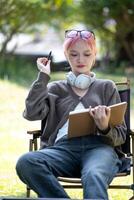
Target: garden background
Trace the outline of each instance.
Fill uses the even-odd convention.
[[[30,122],[21,117],[24,109],[25,99],[28,93],[30,86],[37,76],[38,71],[36,67],[36,58],[39,56],[44,56],[48,55],[49,50],[53,50],[52,71],[51,80],[65,79],[65,75],[68,70],[68,64],[64,59],[62,52],[62,43],[64,39],[64,29],[81,28],[91,29],[95,31],[98,48],[98,52],[97,59],[94,70],[98,78],[108,78],[118,82],[129,78],[131,82],[131,127],[134,127],[134,81],[133,77],[134,73],[134,36],[133,32],[134,28],[134,3],[130,0],[108,0],[110,1],[102,0],[68,0],[64,1],[58,0],[50,0],[46,1],[38,0],[1,0],[0,3],[1,10],[0,15],[0,159],[0,196],[17,197],[25,197],[25,186],[18,178],[15,171],[15,164],[20,155],[28,151],[28,138],[26,131],[40,128],[40,121]],[[126,200],[132,195],[132,191],[122,190],[109,190],[110,200]],[[69,190],[68,192],[73,199],[82,199],[82,190]],[[126,182],[131,183],[132,176],[124,178],[116,178],[113,182],[120,183]],[[37,195],[32,193],[33,198]]]

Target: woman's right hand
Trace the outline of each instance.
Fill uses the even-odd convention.
[[[40,71],[49,75],[50,75],[51,70],[50,67],[51,60],[49,60],[45,57],[41,57],[43,58],[38,58],[37,61],[37,66]]]
[[[96,124],[96,125],[99,129],[100,130],[104,131],[104,130],[108,129],[109,125],[109,121],[111,113],[111,109],[109,107],[102,105],[98,105],[100,106],[96,106],[95,108],[91,108],[90,106],[89,111],[90,115],[92,116]]]

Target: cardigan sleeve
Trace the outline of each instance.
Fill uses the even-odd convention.
[[[119,125],[115,127],[110,127],[109,132],[108,130],[107,134],[104,134],[100,132],[100,134],[104,136],[109,138],[113,146],[119,146],[123,144],[124,143],[125,143],[127,131],[127,128],[124,120],[123,124]],[[109,84],[107,86],[105,93],[107,101],[106,105],[108,106],[111,105],[121,102],[119,94],[115,84],[113,82],[109,82]]]
[[[50,78],[47,74],[40,72],[38,75],[37,79],[32,85],[28,95],[25,102],[25,109],[23,113],[24,118],[25,118],[31,121],[38,120],[42,120],[48,115],[51,105],[51,109],[55,110],[55,103],[57,96],[49,92],[47,87],[48,83],[48,82]]]

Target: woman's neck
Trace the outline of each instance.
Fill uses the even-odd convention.
[[[81,89],[76,87],[72,87],[72,89],[75,93],[76,94],[81,97],[82,97],[87,93],[88,89],[89,88],[85,89]]]
[[[91,74],[91,72],[90,71],[83,73],[74,72],[72,71],[75,75],[76,76],[81,75],[79,74],[84,74],[88,76],[92,75]]]

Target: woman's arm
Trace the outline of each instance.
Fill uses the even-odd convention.
[[[47,86],[48,82],[50,78],[49,75],[46,74],[42,72],[40,72],[37,79],[33,84],[26,99],[25,104],[25,109],[23,113],[24,118],[25,118],[32,121],[35,120],[40,120],[44,119],[47,115],[49,111],[49,107],[51,106],[51,109],[55,109],[54,107],[55,103],[54,103],[57,97],[56,95],[49,93]]]
[[[116,87],[113,83],[109,82],[105,91],[106,106],[102,106],[102,105],[95,107],[97,108],[91,109],[90,108],[90,113],[94,119],[97,127],[98,128],[98,132],[102,135],[109,138],[110,139],[113,146],[119,146],[124,143],[126,139],[127,129],[125,123],[122,124],[118,126],[114,127],[114,128],[109,126],[110,112],[111,112],[109,108],[107,106],[112,105],[120,102],[120,97]]]

